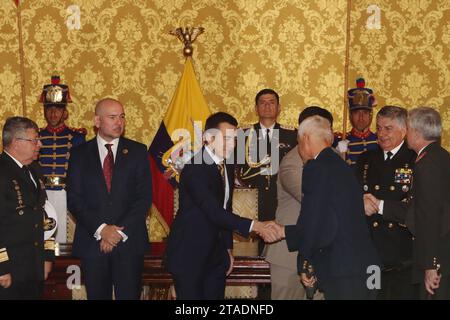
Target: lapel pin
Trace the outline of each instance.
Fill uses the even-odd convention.
[[[127,150],[126,148],[122,150],[122,152],[124,155],[128,154],[128,148]]]

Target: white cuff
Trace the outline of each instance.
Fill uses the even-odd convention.
[[[122,238],[122,242],[125,242],[128,238],[128,236],[126,234],[119,230],[116,231],[121,235],[123,239]]]
[[[378,208],[378,214],[383,215],[384,201],[385,200],[380,200],[380,202]]]
[[[250,232],[252,232],[254,223],[256,221],[252,220],[250,227],[249,233]]]
[[[106,225],[106,223],[102,223],[98,228],[95,233],[94,236],[95,237],[97,241],[101,240],[101,232]]]

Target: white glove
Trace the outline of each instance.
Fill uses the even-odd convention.
[[[337,146],[336,149],[341,153],[346,153],[348,149],[349,140],[345,139],[340,141],[339,141]]]

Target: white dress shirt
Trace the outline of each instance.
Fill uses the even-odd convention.
[[[113,139],[112,141],[108,142],[101,137],[101,136],[97,134],[97,142],[99,153],[100,160],[102,168],[103,168],[103,163],[108,153],[108,150],[105,145],[108,144],[112,144],[111,148],[113,155],[113,157],[114,163],[116,158],[119,140],[119,138]],[[98,228],[95,233],[94,236],[98,241],[102,239],[100,234],[103,229],[106,225],[106,223],[102,223]],[[117,231],[122,237],[122,241],[125,242],[128,238],[128,236],[123,232],[119,230]]]
[[[223,164],[224,169],[225,189],[225,194],[224,199],[223,208],[226,209],[226,205],[228,201],[230,193],[230,190],[226,166],[223,159],[212,152],[208,146],[204,146],[206,151],[213,160],[216,165]],[[252,221],[250,227],[250,231],[251,233],[253,227],[254,221]]]
[[[387,160],[388,155],[386,153],[390,151],[392,154],[391,159],[395,157],[395,156],[403,145],[404,143],[404,141],[402,141],[400,145],[391,150],[383,151],[384,156],[384,160]],[[384,200],[380,200],[380,202],[378,208],[378,213],[383,216]]]
[[[268,127],[265,127],[261,122],[260,124],[262,132],[263,138],[266,139],[267,131],[268,128],[269,130],[269,136],[270,140],[272,140],[273,132],[275,124],[275,122],[272,126]]]

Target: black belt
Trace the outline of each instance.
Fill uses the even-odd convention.
[[[65,187],[66,183],[66,177],[57,177],[45,176],[45,185],[48,186],[58,186]]]

